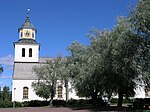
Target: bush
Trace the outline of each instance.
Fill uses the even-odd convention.
[[[15,107],[22,107],[22,103],[20,102],[15,102]],[[13,103],[13,102],[12,101],[12,103]]]
[[[72,100],[68,100],[67,105],[76,105],[77,104],[77,100],[71,99]]]
[[[13,103],[9,101],[4,101],[0,103],[0,108],[6,108],[13,107]]]
[[[80,105],[85,105],[90,104],[88,100],[80,99],[81,100],[77,100],[77,104]]]
[[[125,98],[124,100],[123,98],[123,103],[132,103],[132,100],[130,99]],[[111,103],[117,103],[118,102],[118,98],[112,98],[111,101]]]
[[[62,100],[53,100],[53,105],[56,106],[65,106],[66,105],[66,101]]]
[[[31,102],[30,100],[28,106],[33,107],[37,107],[42,106],[42,102],[37,100],[32,100]]]
[[[44,101],[34,100],[30,100],[32,101],[27,101],[23,102],[22,106],[23,105],[25,107],[37,107],[44,106],[48,106],[49,102],[48,101]]]
[[[29,101],[25,101],[22,103],[22,107],[29,107]]]

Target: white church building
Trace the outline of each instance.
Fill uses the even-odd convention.
[[[16,42],[14,42],[14,46],[15,50],[14,59],[13,77],[12,84],[12,101],[22,102],[24,101],[39,100],[43,100],[43,99],[37,96],[31,85],[32,85],[32,82],[36,81],[37,78],[36,75],[33,70],[33,67],[38,65],[43,64],[47,61],[43,58],[39,58],[40,45],[37,41],[36,43],[36,37],[37,29],[31,24],[30,19],[28,13],[24,24],[18,29],[19,35],[19,40]],[[56,94],[54,98],[55,99],[59,99],[64,100],[66,99],[65,88],[62,84],[58,82],[56,90]],[[77,99],[79,98],[76,94],[74,89],[69,92],[68,99]],[[68,86],[71,88],[71,85]]]
[[[43,99],[37,96],[31,85],[32,85],[32,82],[36,81],[37,78],[36,75],[33,70],[33,67],[38,65],[43,64],[47,61],[45,60],[47,59],[39,58],[40,44],[36,41],[36,37],[37,29],[31,24],[30,19],[28,13],[26,19],[24,23],[18,30],[19,36],[19,40],[16,42],[14,42],[14,50],[15,48],[14,61],[13,75],[12,86],[12,101],[22,102],[26,101],[37,100],[43,100]],[[54,99],[59,99],[64,100],[66,99],[65,88],[59,81],[56,87],[56,94]],[[145,94],[144,87],[144,86],[142,87],[137,87],[135,97],[142,98],[143,98],[147,97]],[[75,90],[70,90],[72,91],[69,91],[68,99],[79,99],[79,98],[76,94]],[[71,88],[71,85],[69,85],[69,88]],[[150,94],[148,94],[148,95],[149,98]]]

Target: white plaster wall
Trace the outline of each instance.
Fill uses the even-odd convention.
[[[37,100],[44,100],[44,99],[37,96],[33,90],[32,85],[31,87],[32,83],[33,82],[36,80],[13,80],[12,91],[12,101],[15,101],[13,100],[20,102],[26,101]],[[68,99],[85,99],[84,97],[80,97],[76,95],[76,92],[74,88],[72,88],[70,82],[69,85],[69,90],[68,88],[69,92]],[[136,92],[135,97],[136,98],[145,98],[145,95],[144,88],[140,86],[138,86],[135,91]],[[56,93],[54,99],[62,100],[66,100],[66,88],[63,86],[65,85],[60,83],[62,82],[58,81],[56,87],[58,87],[60,85],[62,85],[63,88],[63,96],[62,98],[58,98],[57,95],[58,95],[57,90],[57,88],[56,89]],[[29,98],[27,99],[23,99],[23,87],[28,87],[29,89],[29,95],[28,93]],[[14,88],[16,88],[15,90],[14,92]],[[117,94],[116,97],[117,99]]]
[[[12,101],[22,102],[24,101],[39,100],[43,100],[45,99],[39,97],[35,94],[35,90],[34,92],[33,89],[31,85],[32,85],[32,82],[36,81],[34,80],[13,80],[12,91]],[[71,85],[69,82],[69,91],[70,89],[69,94],[69,98],[67,99],[81,99],[81,98],[77,96],[75,90],[73,89],[71,89]],[[61,84],[63,88],[63,96],[62,98],[58,98],[57,95],[57,88],[56,89],[56,93],[54,99],[62,100],[66,100],[66,88],[58,81],[56,88],[57,86]],[[29,92],[28,97],[30,98],[26,99],[23,99],[23,87],[28,87],[29,89],[28,88]],[[16,88],[15,90],[13,89]]]
[[[73,86],[72,87],[70,81],[68,85],[69,89],[69,95],[68,99],[83,99],[83,97],[80,97],[76,95],[76,92]]]
[[[35,44],[31,45],[32,44],[28,45],[17,45],[16,43],[15,48],[15,57],[14,61],[17,62],[38,62],[39,58],[39,45],[33,45]],[[25,57],[22,57],[22,48],[25,48]],[[32,48],[32,57],[29,57],[29,49]]]
[[[18,102],[28,101],[33,100],[43,100],[43,99],[37,96],[33,90],[32,86],[31,88],[32,82],[35,80],[13,80],[12,84],[13,82],[12,89],[12,101],[14,101],[14,100]],[[29,98],[27,99],[23,99],[23,87],[28,87],[29,89],[28,88],[29,91],[29,95],[28,93]],[[16,88],[16,90],[13,89]]]
[[[141,85],[137,85],[136,89],[135,90],[135,96],[133,97],[138,98],[146,98],[145,93],[145,89],[143,84],[143,86]]]
[[[54,98],[55,99],[62,100],[66,100],[66,88],[64,84],[62,84],[58,79],[56,87],[56,94]],[[74,88],[72,87],[70,81],[68,84],[68,88],[69,94],[68,95],[68,99],[82,99],[80,97],[76,95],[76,92]],[[57,87],[60,85],[62,85],[63,89],[62,94],[62,98],[59,98],[57,97],[58,93],[57,92]]]

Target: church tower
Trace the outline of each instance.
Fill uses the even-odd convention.
[[[31,24],[29,16],[29,12],[28,11],[26,18],[26,19],[24,23],[18,30],[19,35],[19,39],[18,42],[14,42],[15,51],[15,55],[14,62],[38,62],[39,58],[39,54],[40,44],[36,42],[35,38],[36,40],[36,37],[37,29]]]

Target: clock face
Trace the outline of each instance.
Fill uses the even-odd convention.
[[[30,36],[30,32],[28,31],[26,31],[25,34],[25,36],[29,37]]]

